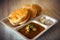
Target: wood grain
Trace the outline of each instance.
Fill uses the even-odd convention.
[[[36,39],[37,40],[60,40],[60,0],[0,0],[0,20],[4,18],[9,15],[10,12],[15,9],[20,8],[21,8],[23,4],[28,4],[26,3],[30,4],[35,3],[39,4],[42,8],[43,11],[41,12],[43,13],[57,19],[58,21],[59,22],[55,25],[41,36]],[[17,36],[15,33],[4,25],[0,23],[0,40],[24,40],[18,37]]]

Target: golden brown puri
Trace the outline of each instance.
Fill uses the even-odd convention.
[[[41,8],[38,4],[32,4],[32,7],[35,8],[36,8],[37,12],[37,16],[41,14],[42,9]]]
[[[42,9],[41,8],[38,4],[26,4],[22,6],[24,7],[22,8],[26,8],[29,9],[31,13],[29,14],[31,14],[31,18],[29,19],[32,19],[41,14]]]
[[[37,11],[35,7],[29,4],[25,4],[24,6],[23,4],[23,8],[25,8],[29,9],[31,15],[30,19],[32,19],[36,17]]]
[[[21,9],[17,9],[11,12],[11,13],[8,17],[8,19],[12,25],[16,25],[19,24],[19,23],[24,21],[24,19],[25,21],[28,15],[29,17],[29,14],[28,9],[24,8],[19,8]]]
[[[23,7],[12,11],[10,15],[9,13],[8,19],[12,25],[15,25],[24,23],[26,20],[30,20],[35,18],[36,16],[41,14],[41,10],[42,11],[40,6],[36,4],[26,4],[24,5],[23,6]]]

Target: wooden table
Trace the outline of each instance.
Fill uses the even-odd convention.
[[[43,11],[41,12],[43,13],[57,19],[58,21],[58,23],[51,28],[42,35],[35,40],[60,40],[60,0],[0,0],[0,20],[6,17],[7,15],[8,17],[8,15],[12,10],[22,7],[23,4],[27,4],[30,3],[28,4],[35,3],[39,4],[42,8]],[[23,40],[19,38],[18,38],[16,34],[11,30],[4,25],[0,23],[0,40]]]

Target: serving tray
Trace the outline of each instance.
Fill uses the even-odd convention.
[[[40,36],[50,28],[57,23],[57,20],[56,19],[44,14],[42,14],[38,16],[34,19],[25,23],[21,25],[15,26],[15,27],[12,25],[10,23],[7,18],[7,17],[1,20],[1,23],[5,25],[14,31],[18,36],[23,38],[25,40],[34,40]],[[25,36],[17,31],[17,29],[21,28],[26,25],[30,23],[32,22],[36,23],[44,27],[45,29],[34,37],[35,38],[30,39]],[[47,17],[45,18],[48,19],[52,21],[52,24],[51,25],[47,25],[40,21],[39,19],[43,17]],[[44,21],[43,19],[42,21]]]

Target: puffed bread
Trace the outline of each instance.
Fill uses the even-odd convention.
[[[36,8],[33,8],[35,7],[29,4],[25,4],[24,6],[23,4],[23,8],[25,8],[29,9],[31,16],[30,14],[30,19],[32,19],[36,17],[37,12]]]
[[[41,8],[38,4],[32,4],[32,7],[36,8],[37,12],[37,16],[41,14],[42,9]]]
[[[41,14],[41,10],[42,11],[40,6],[36,4],[25,4],[22,8],[18,9],[15,10],[10,13],[12,14],[9,14],[8,19],[12,25],[17,25],[22,24],[26,22],[28,20],[34,19],[35,17]],[[29,19],[29,18],[30,18],[31,19]]]
[[[12,25],[17,25],[22,22],[25,21],[27,20],[25,19],[29,19],[26,17],[30,15],[29,14],[28,9],[24,8],[19,8],[21,9],[17,9],[11,12],[11,13],[8,17],[8,19]]]

